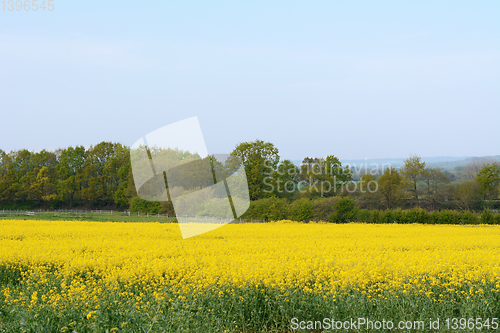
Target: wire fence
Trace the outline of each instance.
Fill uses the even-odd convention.
[[[144,221],[151,221],[155,220],[158,221],[161,219],[165,222],[177,222],[177,217],[166,214],[157,214],[134,212],[128,210],[124,211],[110,210],[84,210],[70,209],[48,210],[37,209],[31,210],[7,210],[0,210],[0,217],[6,218],[11,217],[15,217],[64,218],[94,218],[109,219],[113,216],[113,220],[117,221],[123,218],[123,221],[134,221],[138,218],[144,218]],[[265,223],[270,221],[253,219],[241,219],[243,218],[231,219],[217,218],[206,216],[187,216],[178,216],[182,223],[219,223],[223,224],[230,223]]]

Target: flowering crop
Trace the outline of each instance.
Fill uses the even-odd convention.
[[[474,299],[488,293],[498,296],[500,292],[500,226],[386,225],[302,223],[282,222],[263,224],[231,224],[199,236],[182,241],[177,224],[145,223],[111,223],[68,221],[36,221],[2,220],[0,224],[0,293],[6,309],[26,307],[37,313],[48,311],[64,312],[69,306],[77,312],[75,322],[99,320],[103,306],[131,306],[137,310],[160,312],[159,304],[171,304],[192,298],[191,307],[202,294],[211,293],[217,298],[233,297],[248,286],[278,291],[267,298],[290,300],[294,292],[319,296],[332,301],[353,290],[365,301],[389,299],[391,295],[413,294],[434,303]]]

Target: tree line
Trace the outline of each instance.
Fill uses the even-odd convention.
[[[454,175],[436,168],[428,168],[419,156],[408,156],[402,168],[389,167],[367,170],[360,174],[355,174],[355,169],[345,166],[334,154],[323,157],[305,157],[299,167],[291,161],[280,159],[278,148],[269,142],[257,140],[252,142],[239,143],[231,153],[242,160],[245,168],[252,205],[247,216],[251,216],[251,212],[259,209],[260,200],[275,198],[278,206],[285,202],[298,207],[306,199],[313,202],[320,199],[350,197],[360,209],[387,209],[420,207],[429,210],[451,209],[464,210],[481,210],[485,207],[500,209],[499,201],[500,167],[494,160],[463,167],[458,172],[467,172],[468,178],[458,180]],[[0,209],[53,208],[95,208],[126,209],[143,212],[175,214],[171,202],[158,202],[142,200],[136,194],[130,160],[130,148],[119,143],[103,142],[88,148],[80,146],[48,151],[33,152],[26,150],[6,152],[0,150]]]
[[[101,208],[107,207],[124,209],[129,207],[131,195],[128,182],[130,178],[130,161],[129,148],[119,143],[102,142],[87,149],[82,146],[70,147],[53,151],[43,150],[39,152],[33,152],[26,150],[13,151],[7,153],[0,149],[0,204],[3,209],[60,208],[72,208],[76,207]]]

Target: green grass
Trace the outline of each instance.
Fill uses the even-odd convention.
[[[85,214],[71,213],[35,213],[34,215],[20,214],[15,214],[11,215],[7,214],[2,214],[0,210],[0,220],[8,220],[12,219],[23,220],[28,220],[75,221],[109,222],[153,222],[172,223],[177,222],[176,217],[167,217],[155,215],[142,215],[138,216],[137,213],[133,213],[129,216],[122,213],[116,213],[112,215],[107,214],[89,213]]]

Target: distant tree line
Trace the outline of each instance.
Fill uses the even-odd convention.
[[[324,158],[305,157],[299,167],[288,160],[279,161],[279,152],[272,144],[258,141],[240,143],[233,152],[243,158],[249,179],[252,200],[273,198],[286,199],[294,204],[296,200],[307,199],[314,201],[321,198],[340,197],[349,197],[355,200],[357,205],[363,209],[391,209],[395,208],[408,209],[415,207],[420,207],[429,211],[434,210],[448,209],[481,211],[485,208],[500,209],[499,195],[500,175],[500,164],[494,161],[478,159],[453,173],[436,168],[428,168],[419,156],[413,155],[408,157],[400,169],[382,165],[355,175],[354,168],[344,167],[336,156],[330,155]],[[249,212],[259,207],[259,203],[253,201]],[[283,205],[277,202],[272,205]]]
[[[279,151],[272,143],[257,140],[238,144],[230,154],[240,157],[245,167],[251,203],[250,208],[244,217],[268,219],[290,218],[304,220],[305,216],[320,217],[329,220],[333,218],[339,219],[338,210],[332,210],[337,202],[347,203],[338,199],[347,197],[355,203],[356,209],[380,210],[389,209],[408,209],[419,207],[427,211],[448,209],[481,211],[485,208],[499,209],[500,165],[494,161],[476,161],[452,173],[435,168],[428,168],[419,156],[411,156],[406,159],[402,168],[398,169],[388,166],[354,174],[355,169],[345,166],[333,155],[322,157],[305,157],[299,167],[289,160],[280,160]],[[50,151],[31,152],[27,150],[12,151],[8,154],[0,149],[0,209],[48,208],[89,208],[128,209],[135,211],[176,215],[171,202],[146,201],[137,196],[130,163],[130,148],[119,143],[102,142],[88,148],[80,146]]]
[[[53,152],[43,150],[39,152],[31,152],[27,150],[13,151],[9,153],[0,150],[0,206],[4,209],[55,208],[72,208],[76,207],[99,208],[128,208],[131,196],[128,181],[130,177],[130,165],[129,148],[118,143],[102,142],[87,149],[82,146],[72,147],[57,150]]]

